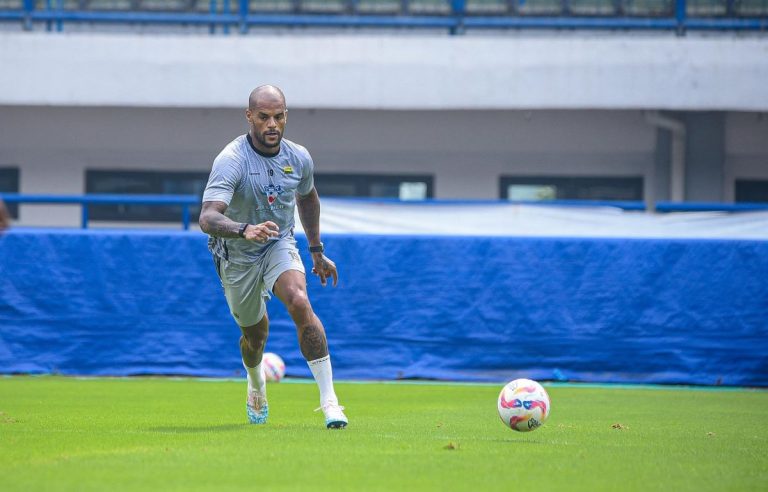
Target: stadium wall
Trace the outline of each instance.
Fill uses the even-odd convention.
[[[284,88],[296,108],[361,109],[626,109],[768,111],[768,40],[759,36],[676,37],[669,35],[633,35],[549,34],[464,36],[422,35],[307,35],[273,34],[228,37],[118,34],[78,34],[0,33],[0,104],[55,106],[188,107],[241,108],[244,94],[260,83],[274,83]]]
[[[342,273],[339,287],[322,289],[316,279],[309,279],[309,293],[328,333],[338,379],[372,378],[377,379],[422,378],[500,381],[516,377],[595,382],[768,386],[768,241],[736,240],[701,240],[325,235],[325,242]],[[0,237],[0,372],[99,375],[174,374],[204,376],[234,376],[242,372],[237,343],[240,334],[229,314],[202,234],[18,229]],[[298,349],[294,328],[278,301],[270,302],[271,329],[267,349],[284,356],[291,376],[310,376]],[[301,252],[307,251],[304,237],[298,237]]]
[[[290,109],[287,137],[308,146],[315,159],[317,173],[413,173],[434,175],[436,199],[498,199],[501,175],[642,176],[648,181],[651,170],[659,183],[656,200],[669,200],[669,151],[659,147],[664,132],[647,123],[642,110],[430,111],[314,110]],[[208,172],[215,154],[235,136],[246,131],[243,109],[227,109],[42,107],[0,106],[0,167],[20,168],[20,193],[85,194],[85,173],[87,169]],[[709,140],[719,145],[718,162],[704,161],[701,168],[692,156],[688,162],[690,187],[695,185],[705,191],[695,195],[709,201],[733,201],[735,179],[768,179],[768,114],[735,112],[675,113],[680,119],[721,119],[720,134]],[[21,225],[79,226],[80,215],[78,206],[21,205]],[[700,136],[696,142],[709,142]]]

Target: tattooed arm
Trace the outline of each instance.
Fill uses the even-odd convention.
[[[312,187],[312,190],[306,195],[297,194],[297,203],[300,219],[310,246],[321,246],[319,221],[320,213],[320,201],[316,189]],[[334,288],[337,284],[338,280],[338,273],[335,263],[328,258],[321,252],[311,253],[313,262],[312,272],[319,277],[322,285],[325,286],[328,278],[332,278]]]
[[[199,222],[202,231],[212,236],[227,238],[236,238],[240,237],[239,232],[243,224],[233,221],[224,215],[224,213],[228,207],[226,203],[218,201],[205,201],[202,206]],[[267,241],[269,237],[273,237],[278,235],[279,227],[274,222],[268,221],[263,223],[254,225],[248,224],[244,232],[245,239],[262,243]]]
[[[239,237],[238,233],[242,224],[234,222],[223,214],[228,207],[226,203],[217,201],[207,201],[203,203],[199,220],[199,224],[202,231],[212,236],[227,238],[234,238]]]

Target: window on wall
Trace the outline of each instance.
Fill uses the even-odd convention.
[[[768,180],[753,180],[737,179],[735,182],[735,202],[743,203],[748,202],[759,203],[768,202]]]
[[[580,176],[576,177],[560,176],[501,176],[500,181],[500,198],[509,200],[532,201],[563,200],[582,200],[635,201],[643,199],[643,177],[594,177]]]
[[[86,170],[86,192],[96,194],[192,194],[201,197],[207,183],[209,172],[143,171]],[[121,204],[119,205],[95,205],[88,207],[91,220],[165,222],[180,221],[183,207],[168,205],[149,205]],[[200,211],[200,205],[189,207],[192,220],[197,221]]]
[[[316,173],[314,177],[316,189],[321,197],[357,197],[396,198],[402,200],[421,200],[433,198],[434,177],[427,175],[389,175],[367,174],[338,174]]]
[[[0,193],[4,192],[9,193],[19,193],[19,168],[15,167],[0,167]],[[18,219],[18,203],[7,203],[6,206],[12,218]]]

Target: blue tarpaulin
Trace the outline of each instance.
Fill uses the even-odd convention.
[[[322,288],[315,277],[309,279],[309,296],[328,333],[336,378],[421,378],[502,381],[516,377],[601,382],[768,386],[768,240],[475,237],[326,234],[326,252],[340,267],[340,286]],[[243,373],[238,348],[239,330],[231,319],[206,244],[206,236],[197,232],[15,229],[0,237],[0,372],[99,375],[172,374],[206,376],[231,376]],[[301,356],[292,322],[276,298],[269,303],[271,329],[267,349],[285,358],[289,375],[310,376]],[[307,250],[304,238],[299,237],[302,254]]]

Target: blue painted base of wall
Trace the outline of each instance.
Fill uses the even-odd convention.
[[[322,288],[315,277],[309,279],[310,297],[328,332],[336,378],[422,378],[501,381],[516,377],[601,382],[768,386],[768,241],[428,237],[331,235],[324,238],[328,255],[340,265],[340,286]],[[0,372],[102,375],[170,374],[209,376],[242,375],[238,346],[239,331],[230,316],[202,234],[184,232],[37,230],[18,229],[0,237]],[[271,332],[267,350],[279,353],[287,362],[289,375],[310,376],[299,350],[294,328],[277,299],[270,302]]]

